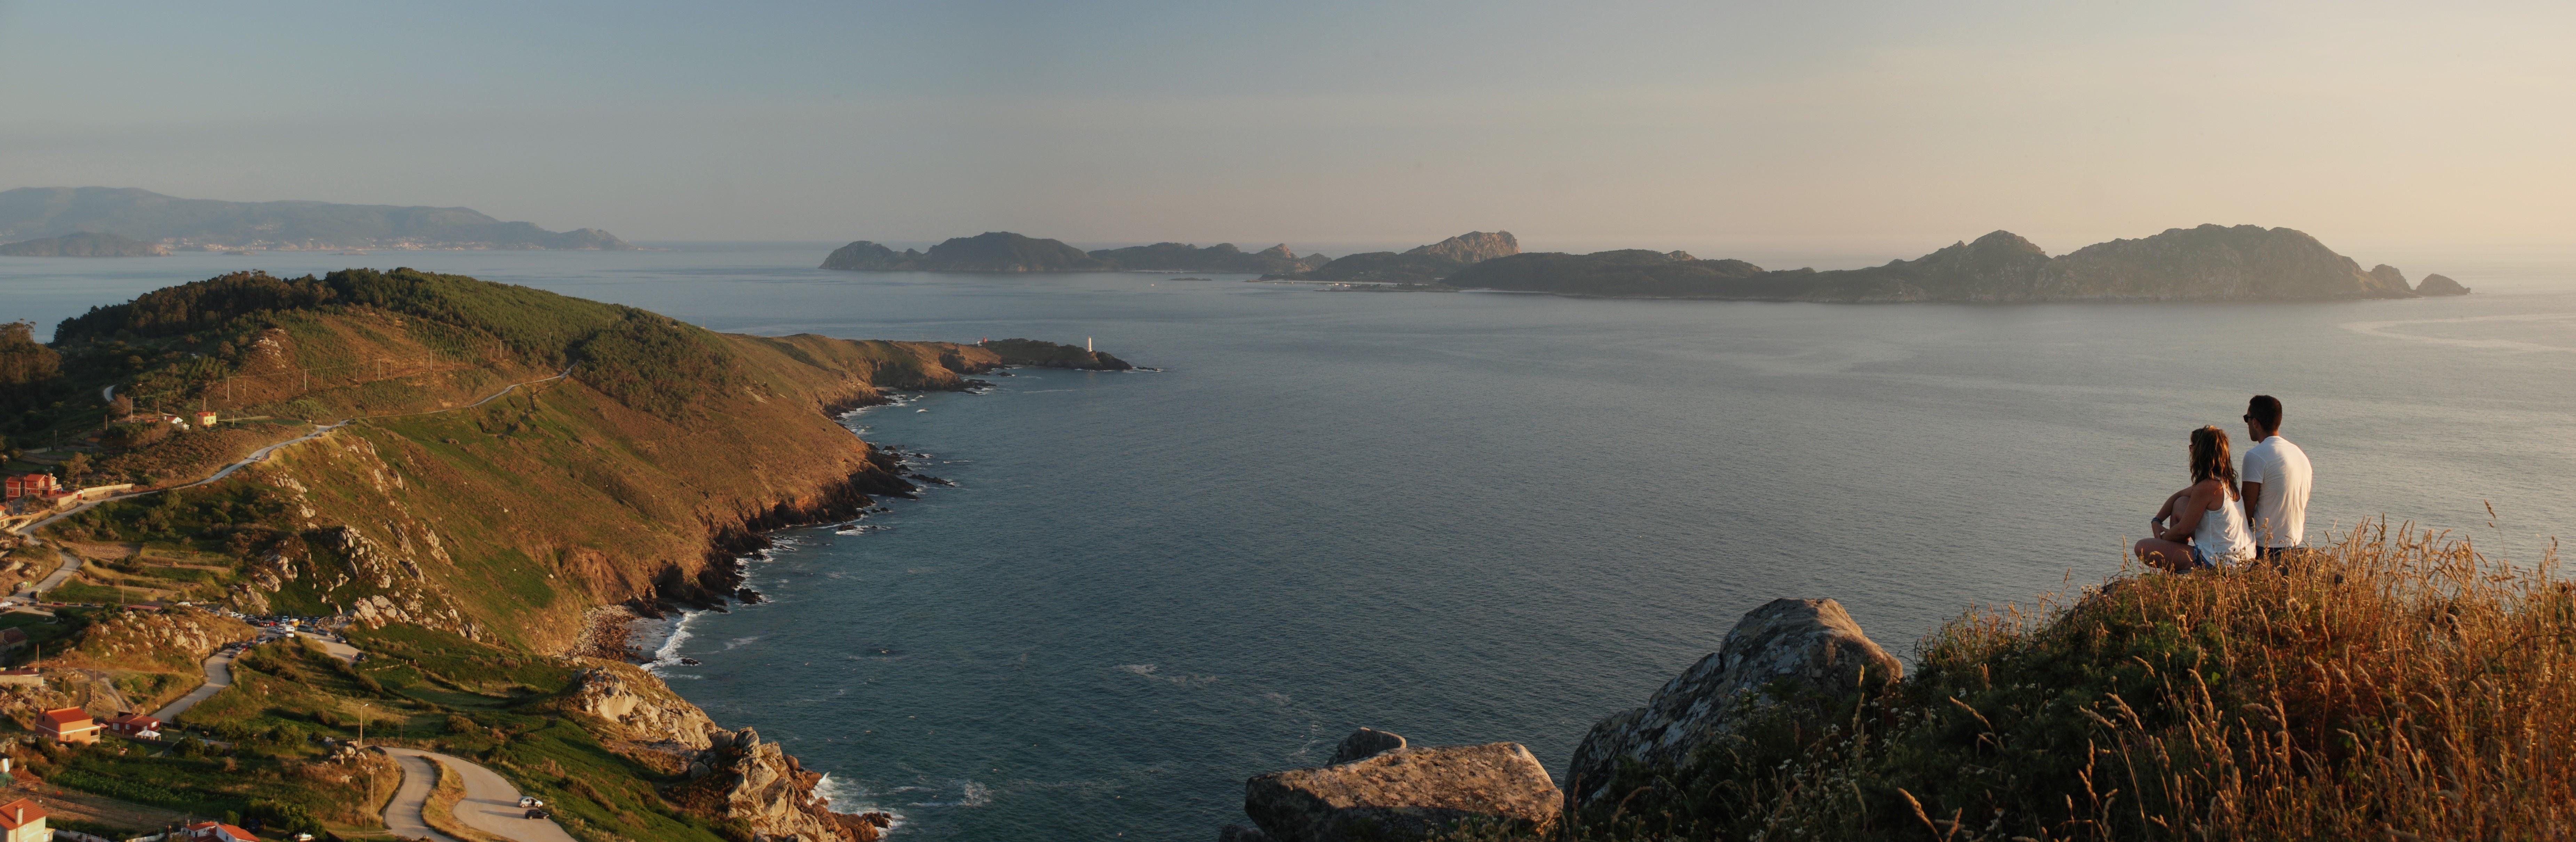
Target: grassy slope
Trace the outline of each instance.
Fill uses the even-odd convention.
[[[364,717],[373,736],[433,745],[479,758],[562,807],[566,825],[584,840],[708,840],[745,836],[742,826],[670,803],[654,787],[679,780],[664,758],[601,742],[601,726],[554,704],[574,672],[561,658],[594,607],[658,596],[707,599],[730,588],[730,550],[756,540],[755,530],[854,507],[864,494],[908,488],[829,413],[879,399],[879,389],[952,389],[1003,358],[976,346],[719,335],[637,311],[461,278],[400,273],[316,282],[249,279],[66,325],[68,372],[114,377],[154,402],[225,402],[229,414],[357,422],[218,483],[102,506],[57,528],[56,537],[141,545],[79,586],[110,595],[160,595],[229,601],[246,609],[331,614],[362,601],[399,610],[403,620],[352,635],[375,659],[355,667],[286,645],[268,645],[235,666],[236,684],[184,718],[240,745],[220,759],[153,766],[99,749],[64,756],[65,783],[110,794],[156,792],[152,802],[210,814],[280,815],[279,823],[360,829],[373,820],[330,806],[366,800],[315,757],[317,736],[352,737]],[[102,460],[167,483],[249,448],[196,432]],[[161,696],[194,684],[191,656],[136,658],[118,679]],[[228,312],[218,299],[244,290],[305,296],[294,309]],[[481,406],[432,413],[568,368],[572,376],[529,387]]]
[[[2554,579],[2554,559],[2514,569],[2447,535],[2364,530],[2287,565],[2194,574],[2127,576],[2061,607],[1969,612],[1923,642],[1918,670],[1881,696],[1806,709],[1778,708],[1740,739],[1684,768],[1628,769],[1620,786],[1633,794],[1608,815],[1590,814],[1574,837],[1601,840],[1724,839],[2560,839],[2576,813],[2576,595]]]

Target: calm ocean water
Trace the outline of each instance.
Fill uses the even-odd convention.
[[[646,307],[722,330],[892,339],[1097,338],[1101,347],[1161,373],[1016,372],[988,395],[940,394],[850,417],[873,440],[927,455],[924,471],[957,481],[867,520],[872,531],[795,530],[752,568],[751,583],[775,602],[687,620],[668,652],[703,662],[661,671],[725,724],[755,726],[831,776],[842,805],[898,812],[902,837],[945,840],[1204,839],[1238,816],[1243,777],[1322,761],[1341,734],[1365,724],[1430,745],[1519,740],[1557,769],[1594,719],[1630,705],[1714,646],[1739,614],[1775,596],[1832,596],[1897,653],[1968,605],[2019,600],[2108,577],[2160,498],[2182,484],[2185,430],[2235,420],[2250,393],[2278,394],[2317,471],[2310,540],[2376,516],[2462,531],[2504,556],[2533,561],[2575,520],[2576,256],[2456,257],[2423,265],[2478,288],[2464,299],[2289,305],[1874,306],[1577,300],[1506,294],[1328,294],[1301,287],[1118,274],[1024,277],[842,274],[811,269],[823,248],[762,246],[633,253],[434,253],[362,258],[278,255],[91,261],[0,258],[0,316],[51,323],[88,306],[236,267],[292,272],[402,263]]]

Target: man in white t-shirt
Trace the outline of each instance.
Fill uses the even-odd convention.
[[[2277,562],[2284,550],[2302,544],[2306,509],[2312,485],[2312,466],[2301,448],[2278,435],[2283,413],[2280,401],[2269,395],[2254,395],[2243,418],[2256,445],[2246,451],[2240,473],[2242,499],[2261,558]]]

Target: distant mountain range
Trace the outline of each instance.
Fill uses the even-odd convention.
[[[1326,258],[1315,254],[1300,259],[1283,244],[1248,254],[1229,242],[1206,247],[1171,242],[1086,252],[1058,240],[1034,238],[1010,232],[989,232],[974,236],[947,239],[926,252],[909,249],[899,252],[873,241],[856,241],[831,252],[821,265],[822,269],[852,271],[912,271],[1022,273],[1097,271],[1157,271],[1255,273],[1303,272],[1326,264]]]
[[[22,188],[0,191],[0,243],[88,233],[107,234],[177,248],[263,248],[298,249],[394,248],[543,249],[625,249],[634,247],[612,234],[594,228],[555,233],[525,222],[504,222],[470,209],[339,204],[307,201],[241,202],[177,198],[133,188],[82,187],[78,188]]]

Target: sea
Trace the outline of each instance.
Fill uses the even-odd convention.
[[[2251,394],[2276,394],[2317,475],[2307,530],[2312,544],[2380,524],[2446,532],[2501,560],[2539,565],[2576,520],[2576,250],[2428,251],[2390,263],[2448,274],[2477,290],[2460,298],[2299,304],[1856,305],[1583,299],[1504,293],[1354,293],[1212,275],[1124,273],[1027,276],[839,273],[813,269],[831,244],[674,244],[666,251],[192,254],[125,260],[0,258],[0,316],[40,325],[153,288],[252,267],[282,274],[407,265],[634,305],[723,331],[967,342],[1012,336],[1091,344],[1147,368],[1127,373],[1013,369],[972,393],[924,393],[841,420],[948,482],[855,523],[785,531],[747,567],[764,603],[690,615],[665,630],[654,669],[726,726],[753,726],[823,773],[836,809],[893,812],[898,840],[1206,839],[1240,816],[1246,777],[1323,762],[1342,735],[1366,725],[1424,746],[1518,741],[1557,771],[1594,720],[1632,706],[1717,645],[1740,615],[1776,597],[1831,597],[1898,656],[1961,612],[2073,593],[2131,569],[2121,558],[2164,496],[2186,484],[2186,433],[2216,423],[2244,447],[2240,413]]]

